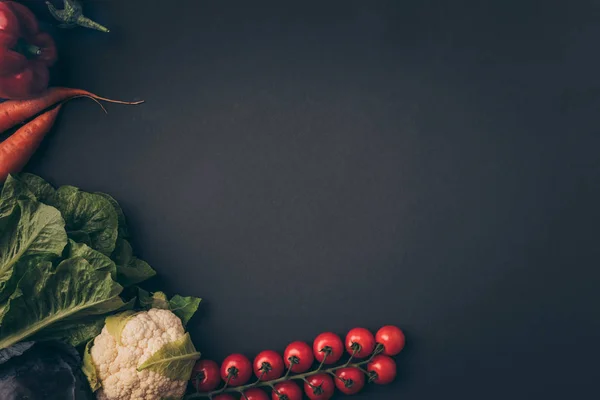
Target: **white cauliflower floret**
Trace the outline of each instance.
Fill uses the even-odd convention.
[[[169,310],[157,309],[151,309],[146,312],[140,312],[129,319],[122,330],[119,343],[108,331],[106,325],[94,341],[93,346],[90,351],[91,358],[96,368],[97,374],[102,386],[96,393],[99,400],[159,400],[163,398],[181,398],[185,393],[187,381],[170,379],[160,374],[150,370],[136,371],[139,366],[167,343],[173,342],[184,336],[185,332],[181,320]]]

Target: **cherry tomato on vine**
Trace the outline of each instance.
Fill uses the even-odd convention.
[[[251,388],[244,392],[245,396],[246,397],[242,396],[242,400],[269,400],[269,398],[268,394],[264,391],[258,388]]]
[[[402,330],[395,326],[388,325],[381,328],[379,330],[376,334],[376,342],[384,346],[384,350],[382,354],[389,356],[395,356],[401,352],[405,345],[405,336]]]
[[[248,382],[252,374],[252,365],[246,356],[236,353],[228,356],[223,362],[220,369],[221,379],[226,382],[227,382],[229,374],[230,376],[228,386],[241,386]]]
[[[304,384],[304,390],[306,394],[309,399],[314,400],[329,400],[333,396],[335,388],[332,378],[327,374],[323,373],[308,377],[307,380]]]
[[[310,369],[314,361],[314,357],[312,348],[306,343],[301,341],[296,341],[289,344],[285,349],[283,357],[285,365],[289,370],[291,364],[291,372],[298,373],[304,373]],[[293,356],[298,363],[292,364],[290,360]]]
[[[254,360],[253,367],[256,377],[263,381],[268,381],[279,378],[283,375],[284,367],[284,363],[282,357],[276,352],[269,349],[258,354]]]
[[[317,336],[313,343],[313,351],[315,359],[319,362],[321,362],[325,359],[325,364],[334,364],[340,359],[343,354],[344,348],[343,344],[339,336],[334,333],[326,332]],[[327,357],[325,358],[326,353]]]
[[[209,392],[215,389],[221,381],[220,373],[218,364],[214,361],[210,360],[199,360],[194,366],[192,371],[191,380],[194,387],[200,392]]]
[[[298,385],[292,381],[285,381],[275,385],[275,390],[272,391],[272,400],[302,400],[302,391]]]
[[[213,396],[213,400],[235,400],[235,397],[229,394],[221,394],[214,397]]]
[[[369,356],[373,353],[375,346],[375,338],[372,333],[368,330],[364,328],[354,328],[347,333],[345,345],[346,350],[351,356],[354,352],[354,358],[365,358]]]
[[[373,358],[373,360],[367,364],[367,370],[373,374],[372,381],[376,383],[382,385],[391,383],[395,379],[397,372],[396,365],[395,361],[391,358],[387,356],[383,355],[378,355]]]
[[[341,368],[335,372],[336,377],[335,382],[336,387],[343,393],[349,395],[358,393],[365,385],[365,376],[363,372],[357,368],[353,367],[349,367],[345,368]]]

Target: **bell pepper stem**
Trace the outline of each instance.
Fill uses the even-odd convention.
[[[61,10],[57,9],[50,1],[45,1],[51,15],[56,19],[62,23],[59,27],[70,28],[79,26],[100,31],[106,33],[110,32],[110,30],[104,26],[84,16],[82,10],[81,4],[76,0],[64,0],[64,8]]]
[[[105,33],[109,33],[110,31],[109,29],[102,25],[82,15],[77,18],[77,25],[87,28],[97,30]]]
[[[23,50],[29,55],[33,56],[37,56],[41,55],[42,51],[43,50],[39,47],[31,44],[25,44],[27,45],[23,46]]]

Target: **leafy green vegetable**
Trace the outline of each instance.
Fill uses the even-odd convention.
[[[149,264],[133,255],[132,247],[128,241],[123,239],[118,239],[112,257],[115,261],[117,265],[117,281],[125,287],[134,285],[144,281],[156,275],[156,272]]]
[[[83,243],[78,243],[70,239],[67,249],[67,258],[76,257],[81,257],[83,258],[98,271],[105,271],[110,273],[113,280],[116,280],[117,270],[115,263],[110,258],[99,252],[91,248],[87,245]]]
[[[22,192],[26,189],[38,200],[46,204],[54,204],[55,201],[56,191],[50,184],[38,176],[27,173],[21,173],[14,177],[14,180],[18,181],[21,186],[17,191]]]
[[[196,312],[200,304],[201,300],[200,298],[188,296],[189,297],[183,297],[178,295],[174,295],[169,302],[170,310],[179,317],[182,321],[184,328]]]
[[[86,345],[84,351],[83,359],[82,370],[86,376],[92,392],[96,391],[101,388],[101,383],[98,378],[97,371],[91,357],[90,351],[93,344],[93,340],[90,340]]]
[[[92,248],[106,255],[110,256],[114,249],[118,231],[118,217],[113,206],[107,199],[100,195],[84,192],[72,186],[61,186],[56,193],[56,200],[54,205],[61,213],[65,219],[67,232],[71,238],[72,232],[76,239],[81,237],[82,232],[86,234],[90,237],[90,243]]]
[[[70,322],[58,323],[52,326],[51,330],[43,330],[33,336],[33,339],[38,340],[60,340],[65,342],[74,347],[78,347],[83,345],[93,338],[99,335],[104,326],[105,317],[102,315],[68,321]]]
[[[155,353],[137,368],[138,372],[147,369],[156,372],[171,379],[178,380],[188,380],[191,374],[195,361],[199,359],[201,355],[195,348],[188,333],[176,341],[166,344]]]
[[[113,327],[114,321],[122,321],[125,316],[132,314],[134,309],[167,308],[173,311],[185,324],[198,307],[200,299],[176,296],[169,300],[164,293],[158,292],[152,295],[140,289],[139,300],[133,287],[157,274],[145,261],[136,257],[129,241],[130,233],[123,210],[113,197],[104,193],[89,193],[72,186],[63,186],[57,189],[36,175],[21,173],[7,177],[0,193],[0,351],[28,338],[38,341],[58,340],[74,346],[83,346],[100,333],[106,321],[111,330],[119,331],[122,322]]]
[[[26,265],[31,265],[37,262],[52,261],[61,256],[67,240],[64,228],[64,221],[57,209],[29,200],[18,200],[16,203],[18,208],[17,215],[13,215],[10,224],[0,234],[0,300],[4,300],[11,295],[17,280],[26,272]]]
[[[61,262],[54,271],[50,262],[28,270],[19,283],[17,289],[9,299],[0,330],[0,349],[8,347],[29,337],[44,329],[51,330],[55,324],[87,316],[105,314],[115,311],[125,304],[119,296],[122,290],[121,286],[112,280],[109,273],[95,270],[84,258],[77,257]]]
[[[111,196],[105,193],[95,192],[94,194],[98,195],[103,197],[110,202],[114,209],[117,215],[118,219],[118,235],[120,238],[127,239],[130,237],[128,228],[126,220],[124,213],[122,209],[116,200]]]
[[[196,312],[202,299],[195,297],[184,297],[177,295],[173,296],[169,301],[165,293],[161,292],[150,293],[138,287],[138,295],[140,308],[147,310],[153,308],[167,309],[171,311],[180,318],[184,328]]]

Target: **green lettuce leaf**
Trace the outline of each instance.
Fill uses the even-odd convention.
[[[49,205],[54,204],[54,200],[56,195],[56,190],[50,184],[40,177],[29,173],[19,173],[14,175],[15,179],[20,182],[21,186],[20,190],[24,190],[26,188],[35,198],[41,202]]]
[[[84,258],[94,268],[99,271],[105,271],[110,273],[113,280],[116,280],[117,274],[117,269],[115,263],[107,256],[95,250],[83,243],[78,243],[71,239],[70,238],[67,248],[66,257],[64,258],[80,257]]]
[[[9,299],[0,328],[0,349],[8,347],[25,339],[43,330],[50,333],[52,328],[60,323],[67,323],[83,317],[106,314],[115,311],[126,305],[119,296],[123,288],[111,279],[110,273],[96,270],[84,259],[80,257],[75,257],[61,262],[55,269],[49,262],[36,268],[30,268],[20,281],[15,292]]]
[[[105,325],[106,315],[93,315],[88,317],[71,320],[64,322],[60,322],[54,325],[48,330],[43,330],[33,336],[33,340],[57,340],[65,342],[74,347],[82,346],[92,339],[100,334]],[[136,299],[134,298],[124,304],[113,312],[118,313],[123,311],[132,310],[136,303]]]
[[[0,232],[0,301],[4,300],[12,294],[17,281],[27,271],[27,266],[46,261],[54,261],[60,257],[67,242],[63,219],[60,214],[55,208],[29,200],[17,200],[17,207],[12,215],[8,228]]]
[[[108,256],[114,251],[118,232],[118,217],[113,206],[107,199],[100,195],[84,192],[72,186],[61,186],[56,193],[56,199],[53,205],[59,209],[66,223],[66,228],[68,235],[76,241],[84,240],[84,242],[94,249]]]
[[[122,209],[117,201],[111,196],[105,193],[95,192],[95,194],[103,197],[110,202],[114,209],[117,215],[118,219],[118,235],[120,238],[127,239],[129,238],[129,231],[127,223],[126,218]]]
[[[189,380],[195,361],[199,359],[201,355],[195,348],[188,333],[176,341],[166,344],[155,353],[137,368],[138,372],[147,369],[155,372],[174,380]]]
[[[100,334],[104,326],[105,316],[92,316],[90,317],[64,323],[58,323],[52,326],[50,330],[43,330],[33,336],[33,340],[57,340],[65,342],[74,347],[79,347]]]
[[[144,281],[156,275],[156,271],[146,262],[134,256],[132,248],[129,242],[123,239],[118,239],[115,249],[111,257],[115,262],[117,266],[117,280],[122,286],[126,287],[134,285]]]
[[[101,386],[101,382],[97,375],[97,371],[92,359],[90,352],[94,342],[92,338],[86,345],[84,350],[82,366],[82,370],[86,376],[92,392],[97,391]]]

